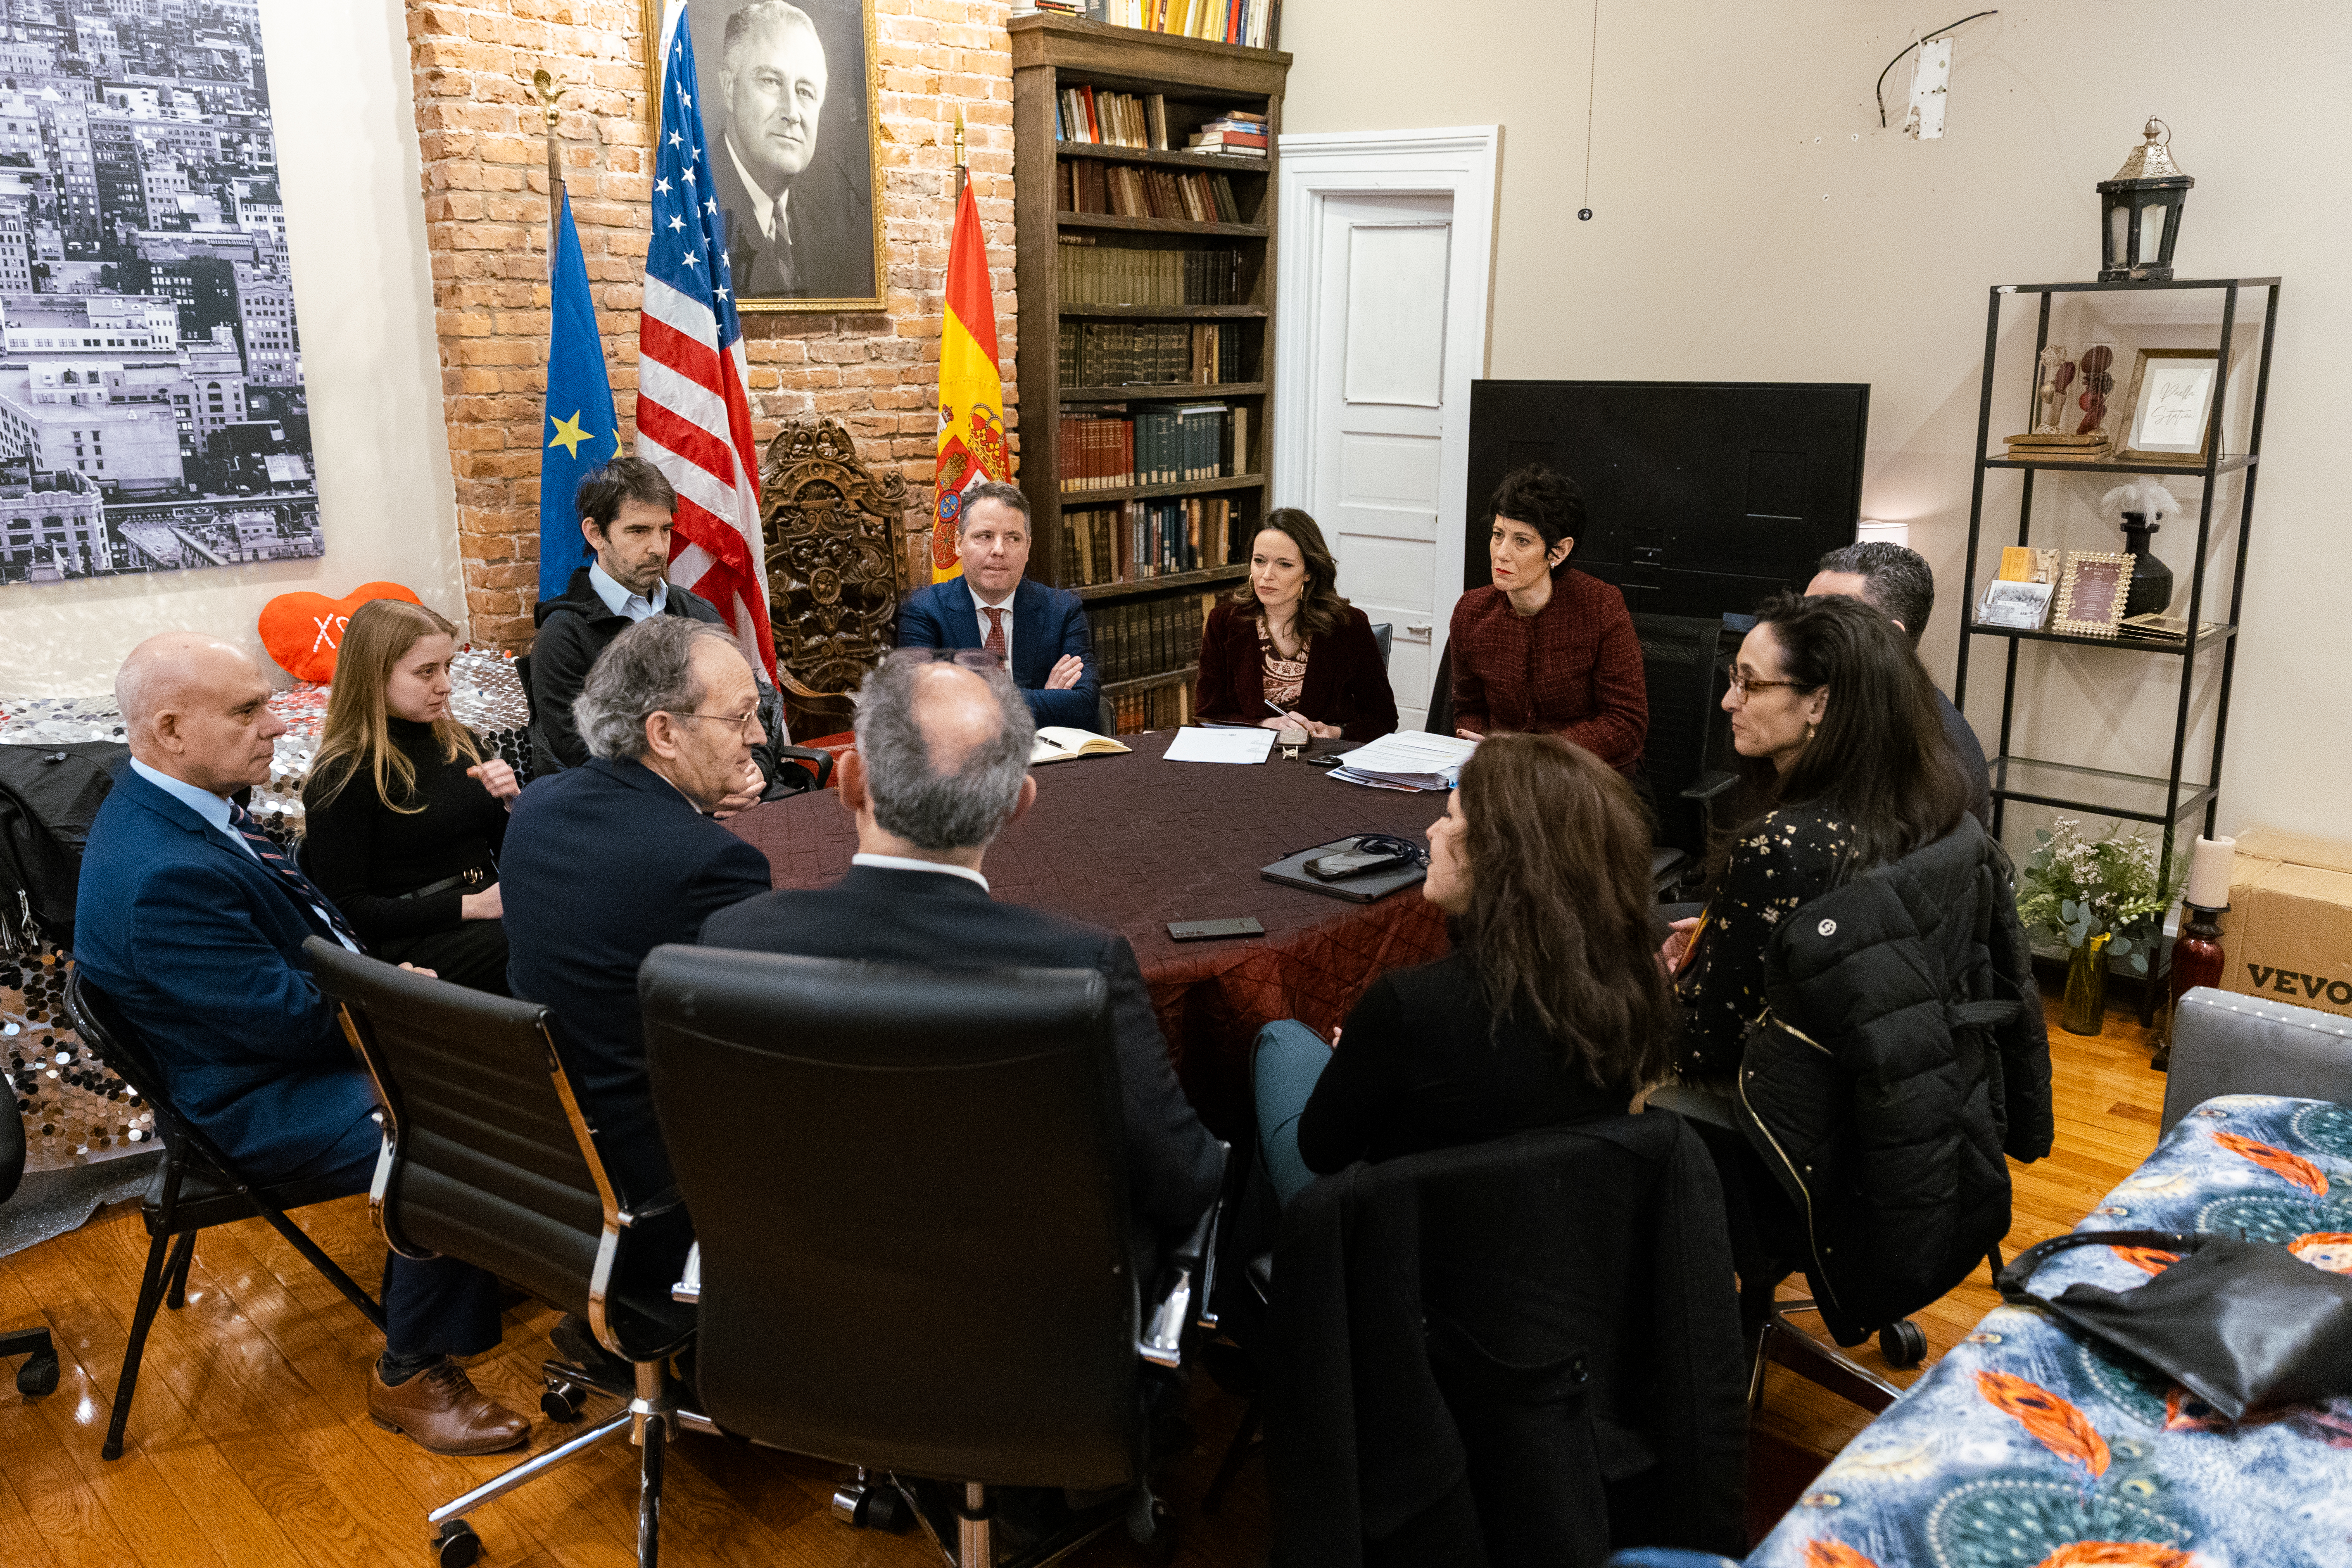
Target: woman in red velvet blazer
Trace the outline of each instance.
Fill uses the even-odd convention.
[[[1556,733],[1587,749],[1621,773],[1630,773],[1642,758],[1647,726],[1646,684],[1639,639],[1620,590],[1566,565],[1583,521],[1582,500],[1574,484],[1539,463],[1507,474],[1492,500],[1491,586],[1470,590],[1456,603],[1447,641],[1456,733],[1476,739],[1493,731]]]
[[[1335,593],[1336,564],[1313,518],[1295,508],[1271,511],[1253,544],[1250,581],[1229,600],[1215,606],[1204,626],[1194,710],[1200,720],[1276,728],[1295,723],[1318,737],[1366,741],[1397,729],[1397,712],[1384,663],[1366,616]]]

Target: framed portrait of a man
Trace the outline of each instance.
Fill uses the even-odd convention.
[[[715,194],[724,216],[730,270],[740,311],[837,311],[882,309],[882,225],[879,201],[878,100],[872,0],[683,0],[700,86],[695,110],[701,114]],[[664,56],[657,43],[648,48],[649,103],[660,104]],[[648,40],[661,38],[666,0],[644,0]]]

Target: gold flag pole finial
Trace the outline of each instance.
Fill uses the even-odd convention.
[[[962,110],[957,110],[953,137],[953,155],[957,176],[956,195],[960,202],[968,176],[966,128]]]
[[[557,244],[557,227],[560,221],[562,195],[562,183],[556,132],[561,113],[557,101],[569,90],[560,87],[551,72],[542,68],[534,71],[531,80],[532,89],[541,102],[544,127],[549,183],[550,230],[548,251],[551,269]]]

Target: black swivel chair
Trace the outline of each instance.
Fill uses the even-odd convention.
[[[1426,732],[1451,736],[1454,731],[1453,702],[1451,689],[1451,644],[1439,658],[1423,729]]]
[[[1653,868],[1662,898],[1694,875],[1706,850],[1712,807],[1736,783],[1727,715],[1720,707],[1732,647],[1720,619],[1635,613],[1632,617],[1642,647],[1649,721],[1637,782],[1657,815],[1657,845]]]
[[[373,1078],[384,1110],[384,1144],[368,1201],[389,1247],[407,1257],[452,1256],[478,1265],[549,1304],[583,1316],[603,1349],[632,1364],[632,1384],[620,1387],[595,1369],[551,1363],[542,1410],[565,1420],[577,1416],[584,1389],[625,1399],[622,1411],[427,1514],[439,1563],[453,1568],[475,1562],[480,1544],[463,1514],[595,1449],[624,1438],[641,1447],[637,1561],[646,1568],[656,1563],[665,1444],[676,1428],[712,1430],[698,1415],[678,1408],[666,1363],[692,1339],[694,1313],[669,1298],[691,1240],[688,1223],[674,1192],[638,1197],[619,1190],[559,1058],[547,1008],[478,993],[356,954],[314,937],[305,947],[322,989],[341,1006],[345,1031]]]
[[[1206,1302],[1213,1205],[1170,1272],[1176,1283],[1155,1309],[1133,1273],[1122,1125],[1108,984],[1094,970],[946,970],[665,945],[639,971],[648,1069],[680,1188],[698,1221],[698,1300],[697,1389],[719,1428],[760,1443],[859,1466],[859,1478],[835,1497],[835,1513],[861,1524],[894,1489],[919,1513],[952,1564],[990,1564],[993,1487],[1061,1489],[1107,1497],[1010,1561],[1040,1563],[1124,1520],[1135,1538],[1172,1552],[1174,1532],[1150,1498],[1146,1366],[1176,1364],[1195,1301]]]
[[[28,1397],[43,1396],[54,1391],[59,1377],[59,1363],[48,1329],[42,1328],[0,1332],[0,1360],[27,1357],[15,1376],[18,1391]],[[5,1204],[19,1185],[26,1155],[22,1121],[12,1092],[0,1106],[0,1204]]]
[[[151,1108],[165,1154],[142,1199],[142,1213],[151,1245],[101,1455],[108,1461],[120,1458],[148,1334],[159,1307],[181,1309],[198,1231],[257,1215],[279,1234],[381,1332],[384,1323],[381,1307],[287,1216],[287,1211],[343,1195],[330,1184],[317,1181],[263,1184],[250,1179],[181,1112],[144,1038],[122,1018],[115,1005],[76,966],[67,979],[67,1008],[81,1037]]]

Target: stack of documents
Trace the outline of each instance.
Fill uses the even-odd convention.
[[[1265,763],[1276,737],[1272,729],[1221,727],[1187,727],[1180,729],[1163,756],[1166,761],[1243,764]]]
[[[1399,731],[1381,737],[1347,754],[1343,764],[1332,770],[1332,777],[1372,787],[1411,791],[1451,790],[1457,784],[1460,768],[1477,746],[1477,742],[1422,731]]]

